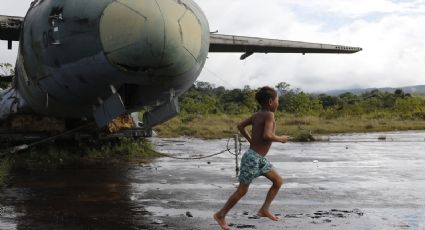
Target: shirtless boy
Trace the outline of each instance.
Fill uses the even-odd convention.
[[[225,219],[226,215],[247,192],[250,184],[254,179],[260,176],[264,176],[270,180],[273,184],[267,195],[264,203],[257,214],[260,217],[267,217],[274,221],[280,220],[279,218],[272,214],[269,209],[272,201],[277,194],[283,182],[282,178],[274,169],[270,162],[265,158],[271,146],[272,142],[279,142],[284,143],[288,141],[288,136],[275,136],[275,127],[276,127],[274,114],[279,106],[278,97],[276,91],[270,87],[263,87],[255,95],[257,102],[261,105],[261,110],[239,124],[238,128],[240,132],[250,144],[250,149],[245,152],[241,161],[241,170],[239,178],[239,185],[237,189],[229,198],[224,207],[213,216],[221,228],[225,230],[230,229]],[[251,135],[247,132],[246,127],[252,125],[252,131]]]

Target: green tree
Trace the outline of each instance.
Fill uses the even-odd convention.
[[[421,98],[417,97],[409,97],[407,98],[398,98],[395,103],[394,110],[400,114],[412,114],[416,112],[421,112],[425,111],[424,106],[424,102]]]
[[[192,114],[203,115],[214,114],[218,113],[217,103],[217,99],[211,96],[207,95],[196,95],[198,96],[194,97],[187,96],[183,98],[182,99],[180,103],[181,111],[184,114]]]
[[[299,115],[307,113],[310,111],[310,99],[304,92],[300,92],[302,93],[288,95],[286,99],[285,107],[285,111],[292,113],[299,114]]]
[[[227,91],[223,94],[221,95],[220,99],[220,103],[223,109],[223,113],[233,114],[248,113],[253,112],[256,108],[255,95],[255,91],[252,90],[248,87],[246,87],[242,90],[238,89],[234,89]]]
[[[334,96],[332,96],[324,94],[320,94],[317,99],[321,102],[323,108],[328,109],[326,108],[331,108],[338,105],[340,103],[340,99],[338,97]]]
[[[195,88],[196,90],[208,93],[212,93],[214,88],[215,88],[213,84],[206,82],[199,81],[195,82]]]
[[[356,95],[350,92],[345,92],[347,93],[342,93],[344,94],[339,95],[340,101],[342,104],[351,104],[351,105],[355,104],[360,101],[360,98]]]
[[[275,86],[280,95],[283,95],[289,91],[290,91],[290,84],[289,84],[285,82],[281,82],[279,83]]]

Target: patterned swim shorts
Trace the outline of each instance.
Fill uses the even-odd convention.
[[[256,178],[260,176],[273,170],[273,166],[272,165],[267,159],[251,149],[248,149],[244,154],[241,161],[241,169],[239,177],[239,182],[243,183],[244,184],[249,184]]]

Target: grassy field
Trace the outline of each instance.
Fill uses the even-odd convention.
[[[373,116],[342,117],[331,119],[309,116],[301,117],[280,113],[276,113],[276,120],[277,124],[276,133],[280,135],[283,134],[295,137],[304,133],[309,133],[316,135],[343,133],[357,133],[372,132],[395,131],[418,130],[425,130],[425,120],[417,119],[385,118],[377,118]],[[155,128],[155,130],[160,137],[170,137],[187,136],[199,138],[211,139],[226,138],[238,133],[236,125],[250,115],[211,115],[205,116],[187,115],[185,116],[179,116]]]

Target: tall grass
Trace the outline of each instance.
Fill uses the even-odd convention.
[[[236,124],[245,118],[243,115],[207,115],[203,116],[199,115],[188,115],[186,116],[179,116],[159,126],[155,129],[159,134],[160,136],[165,137],[189,136],[191,137],[212,139],[219,138],[230,137],[237,132]]]
[[[408,119],[399,117],[389,116],[385,114],[373,114],[354,116],[341,116],[333,118],[329,118],[317,116],[299,116],[283,113],[276,113],[276,133],[280,135],[298,136],[307,133],[314,135],[324,134],[345,133],[379,132],[386,131],[421,130],[425,130],[425,119],[418,119],[414,118]],[[213,139],[230,137],[238,132],[236,125],[251,114],[247,114],[245,115],[208,115],[204,116],[196,115],[191,115],[179,116],[156,128],[157,133],[162,137],[168,137],[189,136],[199,138]]]
[[[153,150],[153,147],[151,143],[145,139],[136,140],[129,138],[123,138],[116,142],[110,142],[99,145],[95,147],[90,147],[86,148],[87,158],[91,159],[108,158],[117,158],[115,157],[123,158],[130,161],[135,160],[148,160],[160,156],[157,152]]]

